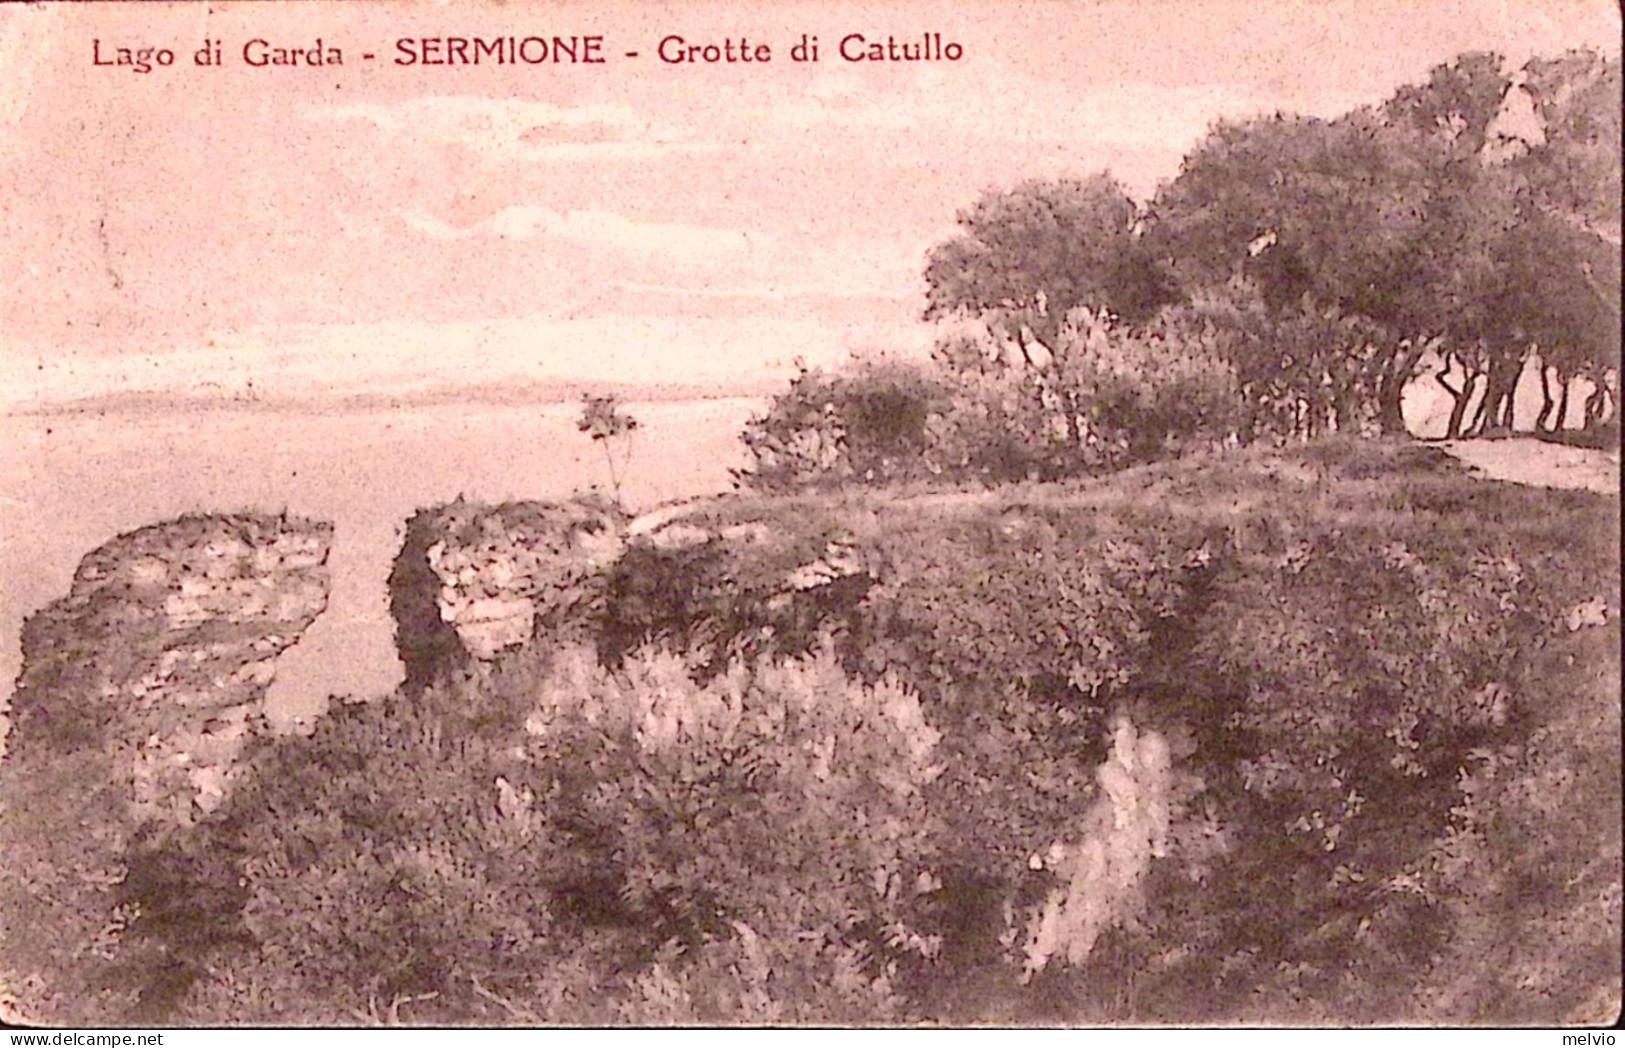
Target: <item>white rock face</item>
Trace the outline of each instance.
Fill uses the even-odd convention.
[[[1034,869],[1052,869],[1065,883],[1051,893],[1029,923],[1025,947],[1028,978],[1059,955],[1071,964],[1079,964],[1090,954],[1099,936],[1110,927],[1131,923],[1141,904],[1141,885],[1153,859],[1167,856],[1171,817],[1170,800],[1173,787],[1172,754],[1167,740],[1158,732],[1140,730],[1125,716],[1118,716],[1113,724],[1111,756],[1095,770],[1100,791],[1081,821],[1081,841],[1071,844],[1053,843],[1046,853],[1032,856],[1028,864]]]
[[[593,584],[626,548],[618,520],[608,512],[578,504],[520,503],[491,506],[457,503],[432,512],[411,526],[430,528],[437,537],[424,553],[439,590],[433,597],[440,621],[453,630],[469,656],[488,661],[504,650],[530,642],[538,617],[587,598]]]
[[[507,647],[523,644],[528,641],[534,628],[535,602],[526,596],[507,598],[488,598],[478,599],[460,607],[442,603],[442,615],[456,630],[471,655],[482,660],[488,660]]]

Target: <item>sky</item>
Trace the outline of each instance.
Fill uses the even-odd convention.
[[[1617,54],[1621,19],[1613,0],[1361,0],[1357,2],[1088,2],[657,4],[384,3],[17,5],[0,12],[0,408],[135,391],[316,396],[542,380],[737,384],[862,352],[920,353],[933,336],[922,320],[924,256],[983,190],[1107,169],[1146,199],[1214,121],[1282,110],[1330,117],[1380,98],[1464,50],[1496,49],[1514,62],[1587,44]],[[392,65],[398,37],[603,34],[603,65],[432,67]],[[964,49],[959,62],[847,63],[834,50],[849,33],[912,41],[929,32]],[[768,64],[663,64],[655,51],[668,35],[696,44],[742,38],[773,48]],[[257,38],[278,46],[339,48],[343,66],[249,68],[241,46]],[[143,73],[95,62],[141,46],[172,48],[177,64]],[[199,68],[191,58],[206,39],[220,41],[224,65]],[[803,33],[819,37],[821,62],[788,61]]]

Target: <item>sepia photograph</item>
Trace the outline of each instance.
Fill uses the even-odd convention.
[[[612,1028],[1596,1029],[1620,1021],[1622,992],[1621,483],[1621,10],[1615,0],[873,0],[867,2],[165,1],[13,4],[0,10],[0,1024],[23,1029]]]

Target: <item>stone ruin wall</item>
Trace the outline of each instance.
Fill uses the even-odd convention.
[[[802,599],[836,582],[870,577],[852,549],[838,539],[819,539],[813,548],[796,553],[807,536],[781,532],[764,520],[725,521],[717,518],[715,499],[699,499],[660,508],[633,519],[598,501],[484,503],[460,501],[420,511],[407,521],[404,542],[390,574],[390,602],[408,690],[421,690],[440,676],[472,664],[493,661],[502,651],[529,646],[540,635],[561,643],[594,640],[607,607],[617,598],[612,588],[631,557],[659,559],[726,550],[729,557],[772,564],[783,561],[783,570],[768,569],[773,577],[749,588],[750,599],[759,598],[762,619],[791,618]],[[638,579],[659,589],[661,579]]]

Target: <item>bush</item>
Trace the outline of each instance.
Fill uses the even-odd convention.
[[[1231,422],[1244,442],[1314,439],[1334,432],[1353,435],[1379,428],[1386,347],[1393,338],[1359,316],[1346,314],[1333,307],[1317,307],[1310,299],[1268,306],[1255,286],[1242,282],[1205,290],[1190,305],[1170,308],[1159,321],[1162,327],[1181,332],[1189,344],[1202,346],[1204,358],[1221,363],[1232,376]]]
[[[1547,643],[1524,663],[1525,676],[1515,690],[1540,697],[1539,724],[1513,744],[1472,749],[1456,772],[1459,800],[1431,849],[1429,865],[1437,871],[1440,901],[1455,929],[1450,941],[1430,962],[1419,996],[1430,1014],[1453,1024],[1522,1025],[1608,1024],[1617,1022],[1620,1010],[1621,943],[1620,638],[1618,621],[1599,622],[1601,602],[1594,597],[1573,607]]]
[[[937,945],[911,924],[935,832],[921,792],[937,776],[936,737],[914,696],[897,684],[852,685],[828,652],[795,662],[733,667],[702,687],[676,656],[644,651],[612,673],[581,652],[562,652],[546,667],[517,662],[409,697],[335,711],[309,741],[286,740],[264,755],[232,822],[247,858],[245,920],[259,947],[239,955],[197,1001],[307,1001],[303,1020],[510,1021],[520,1015],[547,1022],[659,1021],[666,1013],[688,1021],[885,1021],[902,1017],[889,985],[898,957],[930,957]]]
[[[937,377],[914,365],[882,361],[859,363],[844,372],[828,373],[803,367],[786,392],[776,397],[765,415],[748,422],[742,438],[753,460],[750,468],[737,474],[739,481],[756,490],[778,492],[807,487],[828,487],[846,483],[885,483],[929,476],[930,425],[945,407],[945,391]]]
[[[1234,434],[1240,415],[1234,371],[1216,355],[1201,331],[1166,318],[1139,332],[1101,323],[1083,337],[1085,350],[1067,355],[1076,373],[1062,380],[1078,387],[1077,399],[1085,406],[1089,436],[1100,468],[1115,469],[1177,455],[1193,446],[1222,444]]]
[[[1446,853],[1462,844],[1460,767],[1538,732],[1554,685],[1532,670],[1532,656],[1578,603],[1594,592],[1611,552],[1582,522],[1596,517],[1596,499],[1484,485],[1427,448],[1339,439],[1280,453],[1258,450],[1171,464],[1063,494],[1039,488],[1018,495],[847,507],[849,556],[868,581],[852,606],[830,607],[822,620],[851,675],[900,674],[918,692],[941,739],[945,771],[925,792],[946,827],[921,928],[943,937],[942,957],[918,980],[905,967],[896,987],[929,1016],[986,1019],[988,1001],[1070,1001],[1060,1013],[1024,1012],[1017,1017],[1099,1021],[1383,1017],[1441,1015],[1442,1001],[1414,993],[1415,973],[1449,951],[1491,889],[1445,878]],[[706,637],[733,636],[769,596],[747,580],[789,570],[775,551],[721,549],[670,612]],[[1125,792],[1167,808],[1165,855],[1137,837],[1120,838],[1120,811],[1149,810],[1119,803],[1102,779],[1116,762],[1115,717],[1168,745],[1173,778]],[[803,499],[770,531],[797,557],[816,556],[833,503]],[[1485,862],[1530,870],[1509,848],[1493,847]],[[1537,970],[1548,983],[1575,969],[1554,963]],[[1311,918],[1281,921],[1283,898]],[[733,515],[770,512],[740,504]]]
[[[953,998],[983,993],[1016,1001],[1028,998],[1017,982],[1047,969],[1081,967],[1094,982],[1109,978],[1098,957],[1135,932],[1152,864],[1151,838],[1130,827],[1148,827],[1131,796],[1154,797],[1163,833],[1179,840],[1195,813],[1200,784],[1169,763],[1159,784],[1105,771],[1131,767],[1114,740],[1120,729],[1171,744],[1170,762],[1190,757],[1192,712],[1147,701],[1141,677],[1214,556],[1209,529],[1166,521],[1153,528],[1065,508],[1017,504],[907,524],[893,520],[876,529],[872,554],[881,581],[871,590],[850,643],[851,658],[868,673],[905,666],[944,733],[947,770],[931,792],[949,827],[943,889],[934,897],[945,940],[944,979],[953,991],[920,990],[945,1019],[985,1020]],[[1031,989],[1048,993],[1055,979],[1045,975]],[[1021,1021],[1058,1020],[1062,1015],[1025,1014]]]
[[[111,747],[52,754],[47,762],[35,760],[33,754],[11,752],[0,766],[0,923],[0,988],[9,998],[4,1002],[22,1021],[42,1024],[97,1023],[113,1015],[132,1015],[138,1007],[141,983],[125,976],[129,948],[124,935],[137,914],[121,904],[117,887],[127,874],[126,846],[137,830],[128,812],[127,792],[109,772]]]
[[[749,670],[738,664],[701,688],[675,655],[645,655],[612,675],[578,657],[543,686],[540,705],[527,722],[534,765],[570,769],[546,782],[548,805],[615,842],[622,901],[652,918],[659,937],[701,950],[708,941],[735,940],[739,949],[775,954],[785,975],[773,1018],[818,1021],[855,1018],[823,1013],[819,987],[839,978],[883,979],[896,952],[930,957],[937,945],[912,929],[910,916],[920,884],[930,882],[928,846],[939,837],[921,791],[939,774],[936,731],[927,723],[917,698],[892,680],[869,686],[850,684],[831,653]],[[707,1018],[734,1021],[747,1017],[718,1014]]]
[[[1222,444],[1234,431],[1240,412],[1233,371],[1215,355],[1211,339],[1200,329],[1165,318],[1148,326],[1132,328],[1081,310],[1068,318],[1055,347],[1029,366],[964,375],[964,398],[956,401],[952,418],[958,444],[970,449],[1007,446],[1012,433],[1025,452],[1025,474],[1052,480],[1106,472],[1179,454],[1193,446]],[[986,473],[994,480],[1020,479],[1020,475]],[[966,461],[988,456],[973,449]]]
[[[1019,366],[1001,346],[960,339],[943,344],[931,365],[868,364],[834,375],[804,370],[761,418],[750,422],[742,438],[756,462],[738,478],[749,487],[772,492],[927,479],[994,484],[1030,479],[1052,480],[1096,474],[1179,454],[1192,447],[1221,444],[1233,435],[1242,416],[1233,370],[1217,356],[1210,332],[1169,319],[1135,330],[1079,310],[1063,328],[1054,349],[1034,348]]]
[[[1427,854],[1459,799],[1455,771],[1475,748],[1499,746],[1517,737],[1524,717],[1514,685],[1520,652],[1512,638],[1540,632],[1528,609],[1528,580],[1516,560],[1449,549],[1415,549],[1386,535],[1342,530],[1293,540],[1272,557],[1228,565],[1213,582],[1210,605],[1192,625],[1189,676],[1231,709],[1220,733],[1205,741],[1210,755],[1233,754],[1206,767],[1234,839],[1231,859],[1215,872],[1201,906],[1213,950],[1285,999],[1359,1001],[1378,1020],[1411,1005],[1394,991],[1447,940],[1452,931]],[[1265,915],[1284,906],[1309,918],[1288,929]],[[1308,1022],[1331,1018],[1311,1011],[1300,1014]]]
[[[566,840],[553,850],[517,839],[496,809],[495,781],[514,761],[506,752],[517,729],[500,696],[487,694],[478,678],[395,695],[373,704],[335,707],[308,738],[285,737],[255,758],[252,780],[223,831],[243,854],[248,895],[243,917],[258,947],[232,960],[215,990],[260,1007],[278,1000],[294,1014],[252,1014],[254,1021],[356,1022],[389,1015],[408,1020],[495,1021],[501,1014],[475,987],[502,995],[526,988],[561,952],[550,939],[558,922],[546,888],[582,875]]]

